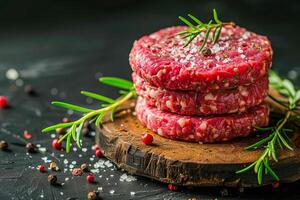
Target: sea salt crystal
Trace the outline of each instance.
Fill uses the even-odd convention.
[[[108,167],[112,167],[113,165],[110,161],[106,161],[104,164]]]
[[[98,187],[98,191],[101,192],[103,191],[103,188],[102,187]]]
[[[66,164],[68,164],[70,162],[66,159],[64,159],[63,163]]]
[[[10,80],[14,80],[18,79],[19,75],[18,71],[16,69],[12,68],[6,71],[6,78]]]
[[[56,136],[54,133],[50,135],[51,138],[55,138]]]
[[[24,85],[24,81],[21,79],[17,79],[15,83],[16,83],[16,86],[20,87]]]
[[[219,45],[220,44],[215,44],[211,49],[212,53],[216,53],[220,51],[221,49]]]
[[[130,195],[133,196],[137,193],[134,192],[130,192]]]
[[[76,152],[77,150],[77,148],[75,147],[73,147],[73,151]]]
[[[69,167],[71,169],[75,168],[74,167],[74,165],[70,164]]]
[[[60,195],[63,196],[65,194],[62,192],[60,192]]]
[[[128,175],[125,173],[122,175],[121,176],[119,180],[122,182],[127,181],[125,182],[129,182],[137,180],[136,178],[130,175]]]
[[[293,80],[296,80],[298,76],[298,72],[295,70],[290,70],[288,73],[288,77]]]
[[[73,115],[74,111],[69,109],[67,112],[68,115]]]
[[[82,152],[87,152],[87,148],[82,148]]]
[[[69,179],[69,177],[67,177],[66,176],[65,181],[68,181]]]
[[[99,173],[100,172],[99,169],[91,169],[90,171],[93,173]]]
[[[46,152],[46,148],[45,147],[41,147],[37,149],[41,152]]]
[[[50,163],[52,161],[47,158],[49,157],[42,157],[41,159],[46,163]]]
[[[243,50],[239,47],[237,50],[238,53],[243,53]]]
[[[86,98],[86,103],[88,104],[92,104],[93,103],[93,99],[89,97]]]
[[[82,154],[79,154],[78,157],[81,158],[82,156]]]
[[[240,57],[244,59],[246,56],[243,54],[241,54]]]
[[[114,194],[116,192],[114,190],[110,190],[109,192],[110,194]]]
[[[50,91],[51,95],[57,95],[58,93],[58,89],[56,88],[52,88]]]
[[[76,161],[72,161],[72,164],[75,165],[76,165],[77,162]]]

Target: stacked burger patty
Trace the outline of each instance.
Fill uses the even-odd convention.
[[[272,60],[272,50],[270,42],[266,37],[255,34],[237,26],[228,25],[223,27],[219,41],[214,44],[208,39],[205,51],[198,51],[204,39],[204,32],[195,38],[188,46],[184,47],[187,40],[177,34],[187,28],[183,26],[167,28],[143,37],[135,42],[130,54],[130,64],[134,72],[132,76],[138,96],[136,111],[138,119],[148,128],[162,136],[172,139],[188,141],[209,143],[229,140],[237,137],[246,136],[253,132],[255,127],[259,127],[268,125],[269,110],[264,101],[268,91],[268,70],[271,66]]]

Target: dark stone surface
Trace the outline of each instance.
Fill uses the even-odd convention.
[[[0,8],[1,12],[0,17],[1,30],[0,35],[0,95],[6,95],[10,100],[10,108],[0,111],[0,138],[9,142],[9,151],[0,151],[0,199],[41,199],[40,195],[44,194],[44,199],[85,199],[88,191],[102,187],[103,191],[100,195],[105,199],[186,199],[195,197],[199,199],[221,199],[220,188],[203,188],[193,189],[179,188],[179,192],[171,192],[167,190],[167,186],[148,179],[140,178],[131,182],[120,182],[120,176],[125,172],[113,170],[109,167],[101,168],[95,179],[96,184],[88,184],[85,180],[85,176],[71,178],[71,171],[63,173],[64,167],[63,159],[67,158],[69,162],[76,161],[75,167],[79,167],[82,162],[94,163],[99,159],[90,162],[90,158],[93,153],[90,148],[94,141],[93,137],[84,139],[84,146],[88,148],[87,152],[76,151],[62,157],[63,152],[52,150],[50,134],[41,134],[40,130],[44,127],[60,121],[64,115],[74,119],[79,115],[75,114],[70,115],[63,109],[54,108],[48,103],[52,100],[60,100],[82,104],[87,104],[88,100],[78,94],[84,89],[108,95],[116,96],[117,92],[110,88],[99,84],[96,78],[103,75],[130,78],[130,69],[128,63],[128,54],[134,40],[146,33],[152,32],[163,27],[180,24],[176,16],[190,12],[198,16],[208,17],[210,8],[216,7],[224,20],[231,20],[256,32],[268,35],[273,43],[274,51],[274,68],[286,76],[289,70],[295,70],[290,75],[299,71],[299,15],[300,7],[298,1],[291,1],[284,3],[269,0],[265,1],[204,1],[200,3],[196,1],[150,1],[142,3],[135,1],[121,2],[115,1],[103,4],[99,1],[88,3],[77,1],[40,1],[36,3],[32,1],[1,1]],[[284,185],[278,190],[267,188],[252,190],[246,190],[241,194],[234,190],[230,190],[231,198],[253,199],[280,198],[299,199],[299,183]],[[50,172],[41,173],[32,168],[44,163],[41,158],[47,156],[49,160],[57,161],[62,171],[56,172],[59,182],[65,182],[64,186],[50,186],[46,179]],[[20,75],[19,85],[23,80],[23,85],[30,84],[37,91],[38,96],[28,96],[25,92],[23,86],[16,86],[16,81],[8,80],[5,76],[6,71],[11,68],[17,69]],[[26,142],[32,142],[46,147],[47,151],[28,155],[25,146]],[[28,141],[23,138],[23,130],[31,132],[34,136]],[[97,107],[97,103],[92,102],[90,107]],[[110,194],[109,190],[115,190],[114,194]],[[137,192],[133,197],[130,192]],[[71,179],[65,181],[66,176]]]

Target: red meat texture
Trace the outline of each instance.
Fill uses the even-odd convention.
[[[242,86],[241,85],[234,89],[228,90],[214,91],[206,93],[201,93],[194,91],[174,91],[156,87],[151,85],[133,72],[132,78],[138,95],[144,98],[148,106],[149,105],[158,108],[159,110],[184,115],[210,115],[215,114],[238,113],[243,112],[251,107],[261,104],[267,95],[268,91],[268,77],[264,77],[260,79],[254,84]]]
[[[230,140],[234,138],[247,136],[254,131],[254,127],[260,127],[268,125],[269,115],[269,108],[265,103],[251,108],[247,111],[239,114],[232,114],[204,117],[185,116],[164,112],[157,109],[146,104],[145,100],[143,98],[139,97],[137,101],[136,112],[138,118],[146,127],[164,137],[172,139],[193,142],[211,143]]]
[[[259,35],[237,26],[228,25],[223,27],[219,41],[214,45],[209,37],[206,47],[210,49],[212,53],[211,55],[205,55],[199,50],[204,38],[204,32],[197,37],[186,47],[183,47],[189,38],[182,38],[178,33],[188,28],[184,26],[166,28],[152,34],[143,37],[134,43],[129,58],[130,64],[134,72],[154,86],[172,90],[196,90],[203,93],[217,90],[234,88],[238,85],[245,85],[256,82],[267,75],[268,70],[271,66],[272,60],[272,50],[270,41],[264,36]]]

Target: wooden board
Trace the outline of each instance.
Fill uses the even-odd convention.
[[[240,187],[254,187],[258,186],[256,176],[252,171],[239,175],[234,173],[257,159],[261,153],[261,150],[251,151],[245,151],[243,148],[253,143],[259,139],[256,135],[250,137],[238,139],[229,142],[216,144],[206,144],[190,143],[172,140],[164,138],[154,133],[143,126],[133,114],[134,102],[129,102],[126,106],[128,112],[124,112],[113,122],[107,121],[102,126],[97,128],[96,143],[104,150],[104,155],[119,167],[133,174],[151,178],[162,182],[188,186],[217,186]],[[286,151],[280,152],[279,158],[280,162],[272,164],[273,169],[277,172],[282,182],[293,182],[300,179],[300,149],[296,145],[293,151]],[[144,145],[141,141],[141,135],[146,132],[151,133],[154,137],[154,141],[153,145]],[[292,139],[299,145],[300,139],[299,134],[294,134]],[[269,176],[265,176],[264,184],[269,184],[273,181]]]

